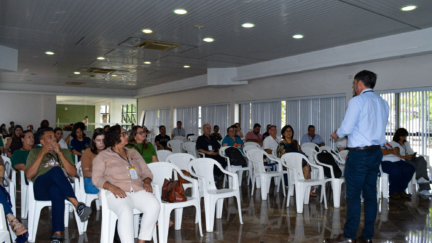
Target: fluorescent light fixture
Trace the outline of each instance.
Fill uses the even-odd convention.
[[[298,39],[302,39],[304,36],[300,34],[295,34],[297,35],[293,35],[293,38]]]
[[[175,8],[174,13],[181,15],[187,14],[187,11],[184,9],[176,9]]]
[[[400,9],[403,11],[411,11],[417,8],[417,6],[413,5],[410,5],[406,6]]]
[[[152,63],[149,61],[145,61],[144,64],[148,64],[147,65]]]
[[[45,54],[50,55],[54,55],[55,53],[50,51],[46,51],[48,52],[45,52]]]
[[[247,28],[251,28],[255,26],[253,23],[245,23],[241,25],[243,26],[241,27]]]
[[[189,65],[185,65],[184,68],[190,68],[190,66]]]
[[[74,72],[74,74],[79,75],[80,73],[81,72],[76,72],[78,71]]]
[[[150,34],[154,32],[150,29],[143,29],[142,32],[148,34]]]
[[[207,37],[209,38],[204,38],[203,41],[208,42],[213,42],[214,40],[215,39],[211,38]]]
[[[118,76],[114,74],[111,76],[115,77]]]
[[[97,57],[98,60],[104,60],[106,58],[102,57]]]

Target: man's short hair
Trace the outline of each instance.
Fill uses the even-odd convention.
[[[10,124],[14,124],[13,120],[12,122],[11,120]]]
[[[270,125],[269,129],[271,129],[273,127],[277,128],[277,126],[275,125]]]
[[[206,123],[202,126],[203,128],[208,125],[211,129],[211,127],[209,123]]]
[[[181,121],[177,121],[177,125],[178,123],[182,124],[182,122]]]
[[[308,127],[308,131],[310,128],[315,128],[315,126],[313,125],[309,125]]]
[[[218,125],[214,125],[214,128],[218,127],[219,129],[219,126]]]
[[[56,127],[53,131],[55,134],[57,131],[61,131],[63,130],[59,127]]]
[[[261,125],[259,123],[255,123],[253,127],[254,130],[256,127],[260,127],[261,129]]]
[[[377,76],[376,74],[372,72],[367,70],[363,70],[356,74],[354,78],[357,82],[362,81],[365,86],[365,87],[373,89],[375,86],[377,78]]]
[[[51,131],[55,131],[50,127],[46,127],[48,128],[44,128],[40,130],[39,135],[39,140],[43,140],[45,135],[45,132]]]
[[[159,125],[159,130],[162,130],[160,129],[165,127],[166,126],[162,125],[160,127]]]

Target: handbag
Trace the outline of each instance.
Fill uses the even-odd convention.
[[[164,182],[162,189],[162,194],[161,198],[163,201],[172,202],[182,202],[187,201],[186,197],[184,194],[184,189],[182,183],[178,180],[174,180],[170,179],[170,180],[165,179]]]
[[[178,178],[179,180],[182,184],[186,184],[190,183],[190,182],[184,179],[178,174]],[[188,177],[191,177],[191,175],[188,171],[184,170],[181,170],[184,175]]]

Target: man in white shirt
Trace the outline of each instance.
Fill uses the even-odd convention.
[[[275,125],[271,125],[269,132],[270,136],[266,137],[263,142],[263,148],[268,154],[272,154],[273,151],[276,150],[280,142],[280,138],[277,138],[277,130]]]
[[[171,135],[171,139],[172,139],[176,136],[181,136],[185,137],[186,135],[185,129],[182,128],[182,122],[180,121],[177,122],[177,127],[173,129]]]
[[[54,132],[57,143],[59,144],[62,149],[68,149],[68,147],[64,139],[62,138],[63,134],[62,129],[58,127],[54,129]]]

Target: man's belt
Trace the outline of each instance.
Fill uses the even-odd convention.
[[[381,146],[379,145],[372,145],[372,146],[356,147],[352,148],[348,148],[349,151],[358,150],[370,150],[381,149]]]

